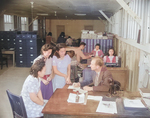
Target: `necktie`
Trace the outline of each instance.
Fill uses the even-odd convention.
[[[98,73],[96,73],[95,80],[95,81],[94,85],[97,86],[98,86],[99,82],[98,84],[98,80],[99,78]]]

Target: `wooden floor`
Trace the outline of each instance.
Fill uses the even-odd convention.
[[[0,99],[1,97],[0,102],[0,118],[13,118],[12,113],[12,112],[9,101],[7,96],[6,91],[8,89],[13,93],[19,95],[20,95],[20,94],[24,81],[28,75],[29,73],[29,68],[25,68],[13,67],[12,64],[12,60],[9,60],[8,68],[5,66],[4,65],[2,71],[0,68]]]

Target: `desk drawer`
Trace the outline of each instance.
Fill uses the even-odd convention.
[[[37,53],[27,53],[27,58],[34,58],[34,60],[37,56]]]
[[[36,39],[28,39],[26,40],[27,46],[36,46],[37,44],[37,43]]]
[[[37,47],[35,46],[30,46],[28,47],[27,48],[27,52],[30,53],[37,53]]]
[[[24,53],[28,50],[27,49],[25,46],[20,46],[16,45],[15,47],[16,49],[16,53]]]
[[[27,61],[27,59],[25,58],[19,57],[21,58],[16,58],[16,66],[19,67],[26,67]]]
[[[16,59],[19,58],[26,58],[27,56],[27,54],[25,53],[20,53],[16,52]]]

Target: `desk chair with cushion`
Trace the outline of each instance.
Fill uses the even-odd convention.
[[[1,48],[0,51],[0,61],[1,69],[2,69],[4,64],[5,65],[8,67],[8,61],[6,57],[3,57],[3,55],[1,51]]]
[[[8,90],[6,90],[8,96],[11,106],[13,114],[13,118],[27,118],[26,110],[24,104],[23,100],[21,96],[18,96],[13,94]]]

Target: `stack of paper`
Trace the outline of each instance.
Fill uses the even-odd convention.
[[[147,109],[143,104],[140,99],[133,99],[135,100],[125,98],[123,102],[124,104],[124,108],[128,110],[136,110],[140,109],[143,110]]]
[[[68,99],[66,100],[70,103],[84,103],[85,94],[84,96],[84,94],[80,94],[79,96],[79,100],[80,101],[76,102],[76,98],[77,94],[70,93]]]
[[[98,101],[102,101],[102,96],[96,96],[88,95],[87,99]]]
[[[77,90],[80,94],[87,93],[87,91],[79,88],[80,89],[75,89],[72,91],[77,92]]]
[[[100,101],[97,109],[96,112],[100,112],[105,113],[115,114],[116,113],[117,115],[117,111],[116,102],[108,101]]]
[[[150,98],[150,90],[146,88],[140,88],[139,91],[142,97],[149,98]]]
[[[80,87],[74,87],[73,85],[69,85],[68,89],[80,89]]]

